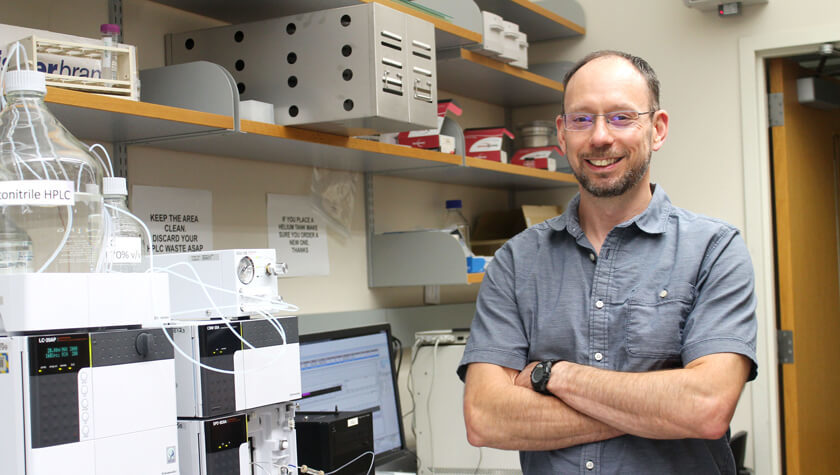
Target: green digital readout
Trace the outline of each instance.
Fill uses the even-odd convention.
[[[77,344],[73,346],[55,347],[50,347],[46,348],[45,357],[47,359],[61,358],[76,357],[79,355],[79,348]]]
[[[30,354],[30,370],[32,375],[43,376],[55,374],[77,373],[81,367],[90,367],[90,338],[88,334],[63,334],[61,335],[48,335],[29,338]]]

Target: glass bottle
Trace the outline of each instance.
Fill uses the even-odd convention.
[[[468,253],[470,247],[470,227],[469,222],[462,213],[462,201],[458,199],[446,201],[446,212],[444,220],[444,228],[459,232]]]
[[[32,271],[32,242],[28,234],[15,225],[15,224],[3,214],[0,217],[0,274],[26,273]]]
[[[136,220],[129,216],[130,212],[127,205],[127,187],[125,177],[103,177],[103,195],[108,217],[106,227],[106,271],[113,272],[143,272],[147,269],[144,264],[148,256],[148,248],[143,230]]]
[[[44,73],[28,70],[6,71],[4,82],[7,105],[0,113],[0,212],[4,221],[3,228],[9,230],[17,229],[30,238],[32,255],[30,272],[94,272],[101,268],[103,261],[103,229],[101,184],[104,168],[89,152],[87,147],[72,136],[47,108],[44,101],[46,90]],[[2,239],[18,239],[7,243],[24,242],[19,233],[15,236]]]
[[[117,55],[110,51],[104,51],[102,56],[101,73],[102,79],[117,80],[118,78]],[[115,47],[119,44],[120,26],[116,24],[101,24],[100,31],[102,35],[102,40],[105,46]]]

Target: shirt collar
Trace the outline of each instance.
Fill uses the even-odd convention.
[[[665,232],[672,205],[662,186],[652,183],[653,193],[648,206],[642,213],[619,225],[616,227],[625,227],[635,224],[642,231],[649,234],[660,234]],[[577,193],[568,204],[565,212],[561,215],[548,221],[549,226],[558,231],[567,230],[572,236],[577,237],[582,233],[579,220],[580,193]]]

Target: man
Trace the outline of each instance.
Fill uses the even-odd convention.
[[[673,207],[661,186],[650,184],[649,164],[652,152],[661,149],[668,133],[669,115],[659,107],[659,81],[645,60],[622,52],[604,51],[588,55],[566,75],[563,113],[557,119],[558,139],[579,183],[579,191],[564,214],[520,233],[500,249],[484,277],[470,336],[458,374],[465,380],[464,411],[470,444],[519,450],[523,472],[535,474],[598,473],[693,474],[736,473],[726,433],[744,384],[755,377],[755,303],[752,267],[744,242],[734,226]]]

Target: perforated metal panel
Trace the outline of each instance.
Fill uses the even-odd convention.
[[[363,4],[224,27],[167,35],[167,63],[172,64],[203,60],[214,62],[229,70],[235,79],[242,100],[254,100],[271,103],[275,108],[275,122],[346,135],[356,135],[436,127],[437,84],[436,79],[435,31],[432,24],[378,4]]]

